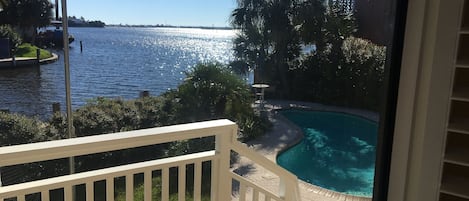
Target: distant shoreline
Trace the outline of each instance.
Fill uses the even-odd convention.
[[[109,25],[105,25],[105,27],[123,27],[142,28],[189,28],[206,29],[210,29],[227,30],[234,30],[234,28],[230,27],[220,27],[196,26],[182,26],[164,25],[121,25],[111,24]]]

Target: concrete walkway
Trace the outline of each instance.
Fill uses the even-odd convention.
[[[54,62],[58,60],[58,55],[53,53],[52,52],[52,57],[45,59],[43,59],[38,61],[37,58],[33,57],[21,57],[15,58],[15,60],[14,62],[12,58],[0,59],[0,69],[3,68],[13,68],[17,67],[34,66],[39,64],[40,65],[46,64]]]
[[[326,106],[319,104],[287,101],[269,100],[265,106],[267,110],[267,114],[273,125],[272,130],[260,138],[246,143],[248,146],[272,161],[276,162],[276,157],[279,152],[297,143],[303,138],[303,134],[302,130],[279,114],[275,111],[279,109],[298,108],[304,108],[316,110],[343,112],[353,114],[378,121],[378,115],[374,113],[370,112],[346,108]],[[255,164],[245,158],[241,157],[238,162],[233,165],[233,170],[237,173],[272,192],[278,192],[279,186],[279,179],[270,172]],[[371,201],[371,198],[352,196],[325,189],[299,180],[300,192],[303,201]],[[248,189],[248,195],[246,200],[252,200]]]

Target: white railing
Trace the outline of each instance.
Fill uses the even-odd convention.
[[[0,147],[0,167],[84,155],[165,143],[169,142],[215,136],[215,150],[209,151],[155,160],[79,173],[13,185],[0,187],[0,201],[15,199],[19,201],[26,201],[26,195],[40,194],[40,201],[50,201],[51,190],[62,189],[64,200],[69,201],[73,200],[73,188],[79,185],[86,185],[86,201],[93,201],[95,196],[94,184],[99,181],[105,181],[105,190],[106,200],[111,201],[115,199],[115,186],[114,182],[116,178],[125,177],[125,200],[130,201],[134,200],[134,175],[143,173],[144,201],[152,201],[152,189],[156,185],[152,179],[152,172],[161,171],[161,200],[168,201],[170,197],[170,168],[178,168],[177,196],[179,201],[186,201],[186,165],[193,165],[194,174],[193,183],[193,201],[200,201],[202,196],[202,163],[211,161],[211,187],[210,200],[215,201],[227,201],[232,200],[233,190],[232,186],[233,180],[240,183],[238,200],[252,200],[256,201],[262,198],[266,201],[300,201],[297,178],[271,161],[255,152],[236,140],[237,132],[237,125],[229,120],[217,120],[204,122],[156,128],[70,139],[5,147]],[[275,193],[269,191],[243,177],[233,173],[230,169],[230,151],[236,152],[275,174],[280,178],[279,191]],[[251,194],[247,193],[246,188],[252,189]]]

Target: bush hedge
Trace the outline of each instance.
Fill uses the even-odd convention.
[[[0,38],[7,38],[9,39],[10,49],[10,55],[14,55],[17,49],[22,42],[22,41],[19,35],[8,25],[0,25]]]
[[[292,83],[292,88],[293,99],[322,103],[326,104],[365,109],[374,111],[378,111],[379,105],[381,101],[382,89],[384,81],[384,67],[386,55],[386,48],[383,46],[379,46],[361,38],[349,37],[342,42],[341,52],[332,57],[328,54],[313,54],[304,59],[300,67],[290,70],[289,79]]]
[[[46,123],[42,122],[35,118],[30,118],[22,115],[0,112],[0,146],[7,146],[52,140],[60,138],[50,133],[57,133],[53,127]],[[1,177],[3,185],[10,185],[18,183],[50,177],[52,175],[57,176],[67,173],[68,166],[59,160],[54,161],[40,162],[4,167],[0,167]]]

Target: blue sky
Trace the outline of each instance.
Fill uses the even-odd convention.
[[[229,26],[229,16],[231,12],[236,6],[236,0],[129,0],[125,1],[121,0],[67,0],[68,12],[69,16],[83,17],[89,20],[99,20],[103,21],[107,24],[143,24],[147,25],[162,24],[178,25],[197,26]]]

